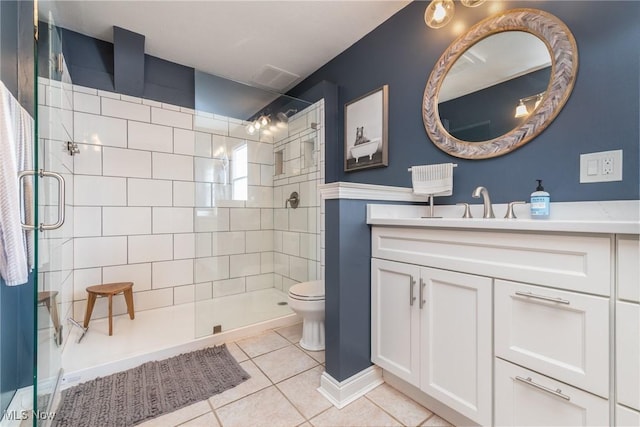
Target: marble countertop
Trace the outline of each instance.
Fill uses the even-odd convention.
[[[529,212],[529,204],[514,206],[516,219],[503,219],[507,209],[506,203],[493,205],[496,219],[482,219],[483,208],[482,204],[471,205],[472,218],[461,218],[465,207],[453,205],[436,205],[434,215],[442,218],[421,218],[428,214],[428,205],[393,205],[371,204],[367,205],[367,223],[371,225],[436,228],[452,228],[492,230],[535,231],[621,234],[640,234],[640,200],[624,201],[578,202],[551,202],[551,214],[549,219],[531,219]]]

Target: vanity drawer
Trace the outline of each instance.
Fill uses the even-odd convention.
[[[610,425],[609,416],[609,404],[607,400],[601,398],[521,367],[496,358],[495,363],[495,426],[605,426]]]
[[[494,335],[495,355],[601,396],[607,398],[609,394],[609,300],[606,298],[534,286],[501,280],[496,280],[494,290]]]
[[[553,233],[495,232],[468,230],[432,229],[374,226],[372,230],[372,257],[468,273],[553,287],[606,296],[610,295],[611,271],[611,237],[600,235],[582,235]]]

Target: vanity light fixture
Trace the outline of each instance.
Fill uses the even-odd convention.
[[[426,25],[435,29],[443,27],[453,18],[455,7],[453,0],[432,0],[425,11],[424,18]]]
[[[435,29],[443,27],[453,18],[455,7],[453,0],[432,0],[425,11],[424,19],[427,26]],[[461,0],[462,4],[467,7],[476,7],[484,3],[487,0]]]
[[[289,119],[289,114],[293,113],[293,114],[297,113],[297,109],[290,109],[285,112],[278,112],[273,120],[271,114],[263,114],[246,126],[246,131],[249,135],[253,135],[261,130],[268,135],[275,133],[280,129],[284,129],[287,128]]]
[[[259,118],[252,122],[248,124],[246,128],[246,132],[251,135],[252,135],[258,131],[262,128],[265,128],[271,121],[271,120],[269,115],[263,115],[259,117]]]
[[[526,103],[531,101],[535,99],[534,110],[539,106],[542,101],[545,92],[542,92],[535,95],[519,99],[519,102],[516,108],[514,117],[519,118],[524,117],[529,115],[529,112],[525,104]]]

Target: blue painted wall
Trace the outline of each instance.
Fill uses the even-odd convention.
[[[358,200],[327,200],[325,207],[326,228],[325,237],[325,246],[333,250],[325,250],[325,310],[327,314],[325,321],[326,335],[326,347],[325,351],[327,372],[336,380],[341,381],[357,373],[370,365],[370,271],[371,235],[368,225],[362,220],[366,215],[366,201]]]
[[[34,275],[31,273],[28,284],[10,287],[5,285],[4,281],[0,278],[0,412],[5,409],[10,402],[16,390],[33,384],[34,366],[34,355],[35,293]]]
[[[335,139],[326,138],[326,182],[347,181],[411,187],[407,167],[416,164],[457,162],[454,196],[436,199],[445,204],[471,200],[471,192],[479,184],[489,187],[494,203],[527,198],[533,190],[536,178],[543,178],[553,201],[637,199],[639,195],[639,60],[637,48],[640,43],[640,2],[564,2],[552,1],[520,2],[504,1],[505,8],[530,7],[543,9],[561,18],[571,29],[577,41],[580,58],[579,72],[573,94],[556,120],[535,140],[512,153],[495,159],[472,161],[454,158],[437,149],[426,136],[421,115],[421,103],[425,84],[435,62],[456,36],[452,31],[457,21],[467,27],[490,15],[488,4],[472,9],[457,4],[455,20],[443,29],[434,30],[424,26],[423,15],[427,2],[416,0],[293,89],[290,94],[297,96],[315,88],[324,80],[337,84],[336,116],[327,116],[327,125],[333,122],[336,127]],[[370,366],[370,231],[366,223],[366,201],[348,200],[328,200],[326,206],[326,370],[334,379],[341,381]],[[343,107],[345,103],[383,85],[389,83],[389,167],[349,173],[343,172]],[[624,182],[579,185],[579,153],[624,148]]]
[[[62,41],[62,49],[73,83],[79,85],[114,92],[114,44],[96,39],[67,29],[54,27],[54,31],[59,31]],[[189,67],[149,55],[144,55],[144,88],[141,94],[138,88],[135,96],[141,96],[147,99],[163,102],[194,109],[195,104],[194,87],[194,69]],[[40,22],[39,74],[48,78],[47,73],[49,26],[46,22]],[[125,49],[120,60],[126,70],[128,65],[135,64],[137,80],[141,71],[139,50],[128,51]],[[126,76],[123,84],[139,88],[139,83],[135,84],[127,80],[130,76]],[[125,38],[122,42],[127,43]]]
[[[426,136],[421,115],[421,103],[425,84],[436,61],[456,36],[452,31],[458,25],[468,27],[491,15],[490,6],[498,2],[488,2],[476,8],[467,8],[457,3],[455,19],[443,29],[430,29],[424,24],[423,16],[427,1],[417,1],[410,4],[351,47],[328,63],[291,91],[295,97],[324,79],[339,85],[339,105],[342,110],[345,103],[385,84],[389,84],[389,167],[346,173],[340,167],[335,175],[327,173],[327,181],[347,181],[411,187],[407,166],[454,161],[459,164],[454,177],[454,196],[436,199],[445,204],[471,200],[471,191],[480,184],[488,187],[495,202],[526,199],[533,190],[536,178],[542,178],[554,201],[639,199],[639,84],[640,2],[614,1],[501,1],[505,9],[524,7],[538,8],[552,13],[566,23],[576,38],[579,52],[579,70],[573,93],[559,116],[540,136],[518,150],[498,158],[476,161],[457,159],[437,149]],[[579,154],[620,148],[624,150],[623,182],[579,184]],[[341,131],[332,157],[327,157],[328,164],[343,165],[343,135]],[[338,119],[338,128],[343,129],[342,111]]]

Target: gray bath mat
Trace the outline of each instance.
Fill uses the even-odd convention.
[[[101,427],[132,426],[208,398],[235,386],[250,377],[239,365],[229,352],[225,345],[179,355],[165,360],[148,362],[131,369],[89,381],[62,391],[62,399],[53,422],[53,427]]]

